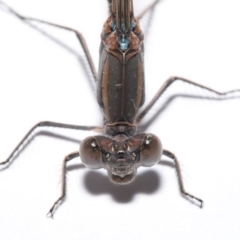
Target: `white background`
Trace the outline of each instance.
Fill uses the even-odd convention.
[[[218,101],[176,97],[151,125],[146,131],[154,133],[160,137],[165,148],[174,152],[180,160],[186,190],[206,201],[203,209],[183,198],[179,192],[175,170],[166,164],[139,169],[139,175],[134,183],[126,187],[115,186],[110,183],[104,170],[92,171],[81,167],[80,159],[73,160],[69,171],[67,184],[68,188],[66,201],[57,209],[53,220],[44,216],[59,195],[62,158],[69,153],[78,150],[80,140],[93,133],[75,132],[65,130],[43,129],[75,139],[74,141],[42,135],[36,136],[19,155],[8,169],[0,172],[0,238],[5,240],[12,239],[59,239],[99,239],[139,239],[186,239],[203,240],[240,239],[240,180],[239,173],[240,159],[239,142],[240,128],[239,99]],[[0,11],[0,160],[4,160],[30,127],[41,120],[46,120],[85,125],[102,125],[101,113],[88,80],[89,69],[84,70],[77,57],[39,32],[20,21],[10,14]],[[240,73],[239,69],[240,53],[240,4],[238,0],[164,0],[159,3],[155,10],[145,43],[146,103],[169,76],[175,75],[182,76],[221,91],[240,88]],[[46,0],[6,0],[8,4],[23,14],[70,26],[82,32],[86,39],[96,66],[98,62],[99,37],[103,23],[107,15],[107,5],[105,0],[70,0],[66,1]],[[73,34],[46,27],[48,32],[55,34],[56,38],[64,41],[79,52],[80,57],[84,58]],[[164,101],[173,94],[186,92],[193,95],[210,96],[207,92],[185,85],[176,85],[163,96]],[[150,1],[135,1],[136,14],[140,12]],[[149,113],[150,118],[161,106],[160,100]],[[147,25],[147,17],[142,23],[145,30]]]

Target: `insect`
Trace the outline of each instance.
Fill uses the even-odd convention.
[[[221,93],[187,79],[179,77],[171,77],[164,83],[150,102],[143,110],[139,111],[144,102],[144,86],[145,82],[144,75],[144,47],[143,49],[144,38],[138,21],[144,13],[153,8],[159,1],[155,1],[138,17],[134,17],[133,0],[113,0],[109,2],[110,14],[103,26],[103,30],[101,34],[101,41],[98,73],[96,73],[94,65],[84,38],[81,33],[74,29],[44,21],[36,19],[24,17],[16,12],[4,3],[0,2],[8,11],[23,21],[35,21],[58,27],[74,32],[83,48],[93,76],[96,81],[97,93],[97,100],[103,111],[104,126],[84,126],[45,121],[34,125],[15,148],[10,155],[1,165],[9,164],[26,140],[35,129],[43,127],[54,127],[90,131],[102,132],[104,134],[89,137],[83,140],[80,145],[80,150],[69,154],[64,159],[62,169],[62,191],[60,196],[54,203],[49,212],[50,215],[53,215],[55,208],[64,198],[66,194],[66,166],[69,161],[80,156],[83,164],[90,169],[97,169],[102,168],[106,169],[110,180],[114,183],[121,185],[125,185],[131,183],[135,178],[137,174],[137,169],[142,166],[147,167],[153,166],[160,161],[162,154],[173,160],[176,168],[181,194],[196,200],[202,208],[203,200],[187,192],[184,187],[178,160],[174,153],[163,148],[160,139],[155,135],[151,133],[142,133],[138,131],[137,127],[152,107],[165,91],[176,81],[181,81],[207,90],[221,96],[227,96],[231,93],[239,91],[237,90]]]

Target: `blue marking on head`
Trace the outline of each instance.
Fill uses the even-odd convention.
[[[111,21],[110,26],[113,32],[114,31],[116,30],[116,23],[113,21]]]
[[[136,25],[134,21],[131,21],[130,26],[131,32],[136,26]]]
[[[125,23],[123,21],[121,24],[121,31],[124,32],[126,31]]]
[[[121,25],[121,30],[119,30],[123,33],[118,39],[119,48],[123,51],[127,50],[129,46],[130,40],[129,42],[129,37],[125,36],[125,34],[124,34],[126,31],[124,22],[122,22]],[[116,22],[112,21],[111,20],[110,26],[112,30],[112,31],[116,31]],[[130,26],[130,31],[134,31],[133,30],[136,26],[136,25],[134,21],[131,21]]]
[[[119,38],[118,42],[121,50],[123,51],[127,50],[127,49],[129,45],[129,38],[123,35],[120,37]]]

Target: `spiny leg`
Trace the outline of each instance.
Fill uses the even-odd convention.
[[[150,109],[156,102],[160,97],[166,90],[169,87],[177,80],[182,81],[187,83],[207,90],[216,94],[220,96],[226,96],[233,93],[238,92],[240,92],[240,89],[233,90],[225,92],[219,92],[215,90],[205,86],[192,81],[185,78],[174,76],[166,80],[162,86],[160,87],[159,91],[158,91],[150,102],[138,116],[136,120],[137,125],[138,124],[148,112]]]
[[[97,75],[96,70],[93,61],[88,48],[85,40],[82,34],[78,31],[72,28],[64,26],[39,19],[26,17],[20,14],[13,9],[5,3],[1,1],[0,2],[0,8],[1,6],[1,5],[5,7],[5,11],[6,10],[14,15],[21,20],[26,22],[30,22],[33,21],[38,22],[49,25],[64,29],[75,33],[82,47],[87,59],[89,65],[93,76],[96,82],[96,79]]]
[[[24,143],[29,136],[31,135],[34,130],[40,127],[54,127],[70,129],[90,131],[92,130],[97,132],[102,131],[102,128],[97,126],[83,126],[67,124],[54,122],[47,121],[43,121],[36,124],[31,128],[19,143],[14,149],[6,160],[2,162],[0,162],[0,165],[4,165],[10,162],[11,160],[19,149]]]
[[[47,214],[48,216],[50,213],[51,217],[53,217],[53,213],[55,208],[60,201],[63,201],[64,197],[65,199],[66,193],[66,166],[67,162],[68,162],[73,159],[79,157],[79,152],[74,152],[70,154],[65,157],[62,165],[62,186],[61,186],[62,188],[60,197],[56,200],[52,206]]]
[[[148,11],[152,10],[155,6],[160,0],[155,0],[153,3],[148,6],[137,16],[136,17],[137,20],[140,20]]]
[[[168,157],[174,161],[175,165],[178,178],[179,187],[182,194],[198,201],[199,201],[200,205],[201,209],[203,205],[203,200],[200,199],[185,191],[183,183],[182,176],[179,163],[176,156],[171,152],[167,150],[163,150],[163,155],[167,156]]]

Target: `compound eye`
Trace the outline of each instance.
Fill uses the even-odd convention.
[[[143,138],[143,142],[140,153],[140,157],[141,165],[144,166],[148,167],[153,165],[157,163],[159,161],[162,154],[162,145],[160,139],[156,136],[152,134],[146,134],[144,140]]]
[[[102,154],[99,146],[97,141],[95,137],[88,137],[82,141],[80,145],[80,156],[83,164],[87,167],[91,169],[98,169],[102,167]]]

